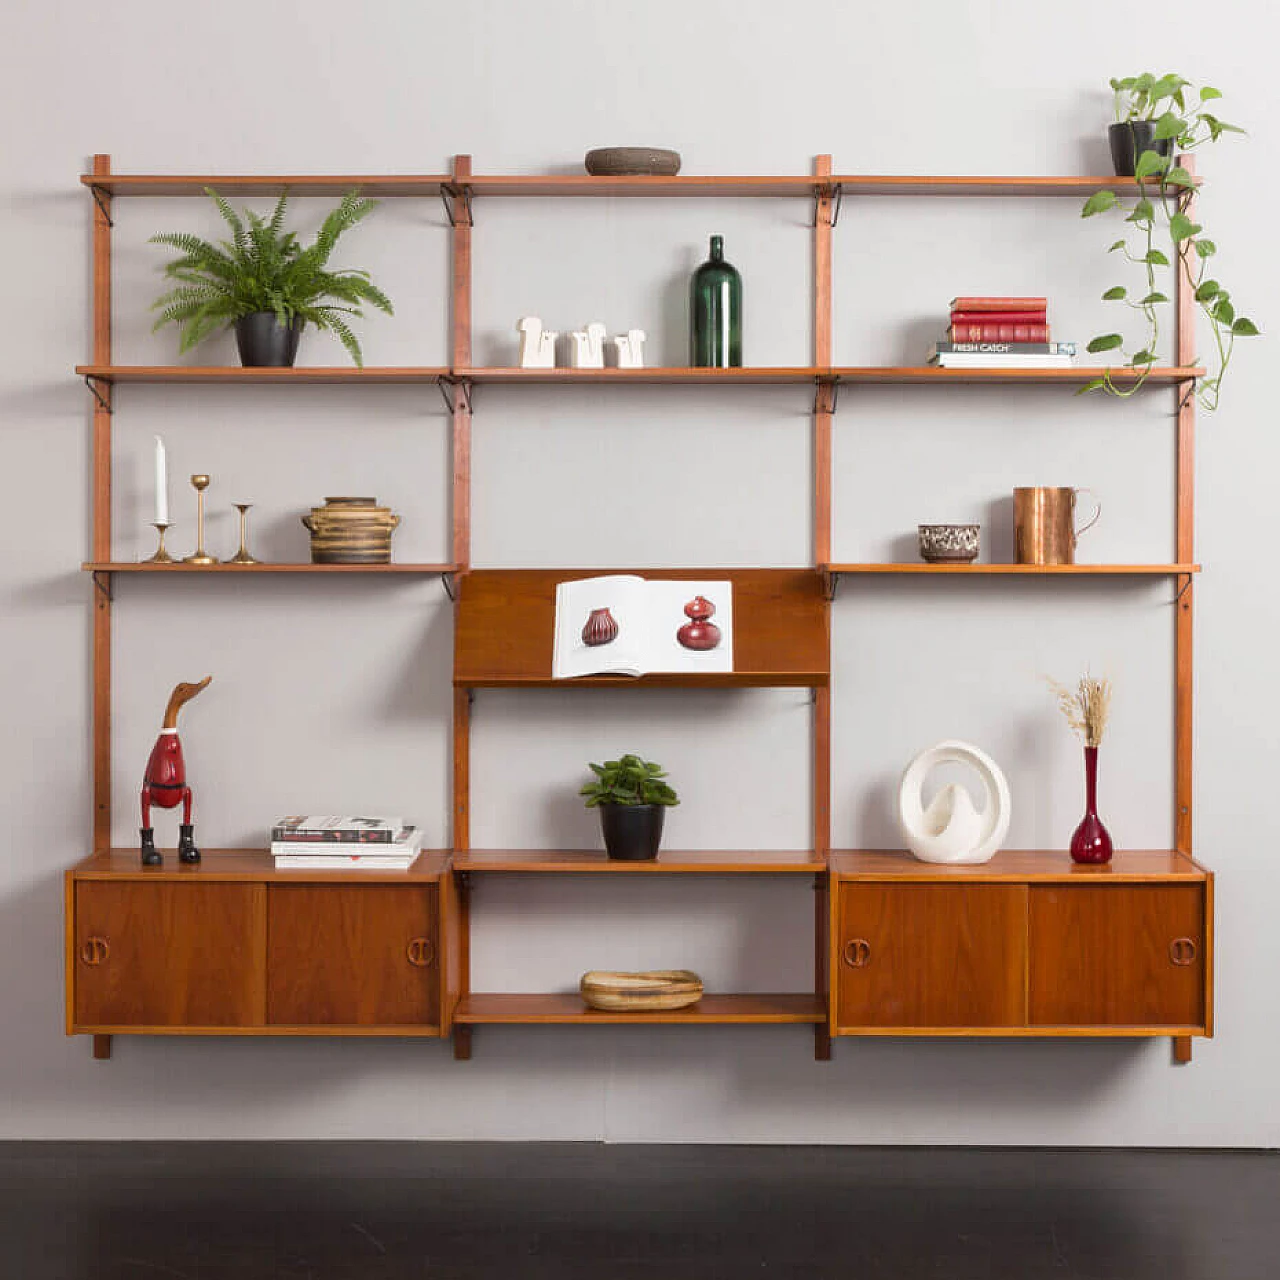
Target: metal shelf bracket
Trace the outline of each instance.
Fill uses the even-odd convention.
[[[112,405],[109,396],[104,396],[97,385],[99,381],[103,381],[103,385],[110,387],[110,383],[99,379],[95,374],[84,375],[84,383],[95,398],[100,409],[109,414],[113,413]]]
[[[467,185],[456,186],[451,184],[441,184],[440,195],[451,227],[473,227],[472,191]]]

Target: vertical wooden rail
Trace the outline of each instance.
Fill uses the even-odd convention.
[[[470,194],[465,185],[471,174],[471,156],[455,155],[452,172],[451,227],[452,265],[451,311],[452,317],[451,369],[470,367],[472,360],[472,221]],[[458,568],[455,615],[460,607],[464,576],[471,563],[471,387],[455,384],[453,391],[452,561]],[[470,848],[470,761],[471,691],[455,688],[453,706],[453,849],[464,850]],[[465,1000],[470,992],[470,886],[455,874],[456,895],[451,895],[453,908],[443,927],[453,931],[456,938],[456,1001]],[[470,1059],[472,1027],[452,1024],[452,1006],[442,1020],[442,1033],[451,1034],[455,1059]]]
[[[1190,573],[1177,579],[1175,638],[1176,695],[1175,716],[1175,849],[1191,855],[1193,848],[1193,664],[1194,577]],[[1178,563],[1194,563],[1195,449],[1196,403],[1193,384],[1177,385],[1177,471],[1176,556]],[[1177,306],[1176,363],[1181,366],[1193,365],[1196,357],[1194,286],[1181,264],[1175,272]],[[1184,155],[1177,161],[1194,176],[1194,156]],[[1186,213],[1194,219],[1194,190],[1188,196]]]
[[[93,783],[94,803],[93,836],[95,850],[110,847],[112,822],[111,799],[111,617],[112,575],[94,574],[93,657]],[[94,397],[92,432],[92,559],[100,564],[111,561],[111,481],[113,384],[95,383],[100,400]],[[111,303],[111,251],[112,247],[111,196],[107,191],[95,188],[92,243],[93,265],[93,364],[108,367],[112,362]],[[92,174],[104,177],[112,172],[109,154],[94,154]]]
[[[1194,575],[1186,574],[1176,580],[1178,592],[1175,605],[1175,849],[1191,855],[1193,846],[1193,696]],[[1177,398],[1176,554],[1178,563],[1194,562],[1195,452],[1196,401],[1194,384],[1177,384],[1173,390]],[[1175,266],[1177,313],[1175,364],[1186,367],[1195,363],[1196,349],[1194,284],[1180,257]],[[1192,1037],[1182,1036],[1173,1038],[1174,1063],[1185,1064],[1192,1060]],[[1196,165],[1192,155],[1181,155],[1177,160],[1194,178]],[[1195,192],[1191,189],[1186,198],[1185,213],[1194,220]],[[1211,993],[1206,992],[1206,1024],[1210,1015]],[[1206,917],[1212,910],[1211,893],[1206,896]],[[1206,944],[1211,933],[1211,920],[1206,920]],[[1212,970],[1206,962],[1206,974]]]
[[[832,422],[835,406],[835,386],[819,377],[815,392],[813,438],[813,552],[816,565],[821,566],[831,562],[832,453]],[[822,371],[832,365],[832,239],[834,199],[828,184],[817,195],[814,220],[813,363]],[[830,688],[825,686],[814,690],[813,723],[813,840],[816,853],[825,856],[830,850],[831,742]],[[815,878],[815,991],[824,1001],[829,999],[828,955],[828,879],[824,874]],[[815,1026],[815,1058],[822,1062],[832,1057],[829,1020]],[[817,156],[814,171],[819,180],[829,178],[833,167],[830,154]],[[828,670],[830,647],[830,622],[828,609],[827,628]]]

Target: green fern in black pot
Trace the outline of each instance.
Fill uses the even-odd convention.
[[[371,213],[377,202],[350,190],[325,219],[312,245],[300,247],[296,234],[283,228],[289,193],[282,193],[269,219],[247,210],[241,216],[212,188],[204,188],[229,226],[232,238],[214,243],[189,233],[162,233],[150,241],[176,249],[180,256],[165,266],[165,275],[177,284],[152,304],[161,313],[152,330],[173,322],[179,326],[181,354],[224,327],[234,326],[243,365],[292,366],[302,330],[308,324],[337,335],[358,367],[363,365],[362,350],[347,318],[362,318],[365,303],[391,315],[394,308],[384,294],[362,269],[330,270],[327,263],[341,235]]]

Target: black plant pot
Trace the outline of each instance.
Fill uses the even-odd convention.
[[[1129,177],[1134,176],[1137,160],[1144,151],[1153,150],[1166,159],[1172,154],[1173,139],[1155,140],[1156,125],[1155,121],[1130,121],[1109,125],[1109,143],[1116,176]]]
[[[236,320],[234,326],[237,346],[242,365],[246,367],[292,367],[295,361],[300,339],[305,322],[296,316],[289,326],[281,325],[272,311],[251,313]]]
[[[652,860],[657,857],[664,821],[665,805],[627,805],[605,804],[599,806],[603,835],[608,857],[617,860]]]

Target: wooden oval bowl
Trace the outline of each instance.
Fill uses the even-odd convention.
[[[589,971],[580,979],[580,992],[587,1005],[597,1009],[613,1012],[649,1012],[680,1009],[697,1002],[703,993],[702,981],[697,974],[687,970],[637,972]]]

